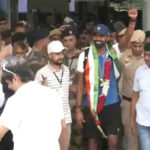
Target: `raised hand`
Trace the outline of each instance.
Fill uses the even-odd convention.
[[[128,15],[131,20],[136,20],[136,19],[138,15],[138,11],[135,9],[129,9],[128,11]]]

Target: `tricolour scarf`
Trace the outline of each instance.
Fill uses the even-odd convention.
[[[99,60],[97,50],[93,42],[90,47],[86,63],[85,68],[85,80],[87,92],[88,100],[88,102],[91,114],[95,121],[95,123],[97,127],[100,131],[104,138],[105,137],[106,139],[106,136],[102,129],[100,125],[100,121],[99,119],[97,110],[99,98],[99,79],[100,81],[99,74]],[[109,42],[106,46],[108,53],[112,58],[113,60],[114,69],[116,78],[118,78],[121,72],[121,68],[119,64],[119,62],[115,53]],[[101,110],[102,108],[104,106],[101,106]],[[107,96],[106,94],[105,96]]]

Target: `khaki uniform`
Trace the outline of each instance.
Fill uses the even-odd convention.
[[[30,67],[34,73],[35,75],[36,73],[39,69],[40,69],[45,65],[48,63],[48,59],[45,53],[45,56],[44,53],[42,51],[36,50],[34,47],[31,52],[28,56],[27,58],[27,62]]]
[[[77,124],[75,120],[75,107],[74,107],[76,104],[76,92],[73,92],[69,91],[69,101],[71,109],[72,117],[71,135],[70,148],[68,149],[71,149],[77,145],[78,145],[78,149],[81,145],[82,147],[82,136],[81,132],[78,127],[77,129]],[[65,56],[65,65],[68,66],[70,73],[70,86],[72,86],[76,88],[78,79],[77,76],[77,69],[78,57],[81,51],[76,49],[74,51],[74,56],[70,58],[69,58],[66,53]],[[77,142],[73,139],[80,139],[80,142],[76,143]]]
[[[77,69],[78,57],[81,51],[77,49],[73,52],[75,52],[74,55],[74,57],[70,58],[67,57],[67,55],[65,55],[65,65],[69,67],[70,73],[70,85],[75,86],[77,85],[77,80],[78,82],[77,75]],[[76,102],[76,93],[72,92],[69,92],[69,99],[71,108],[73,108],[75,106]]]
[[[144,64],[144,57],[142,56],[138,58],[134,57],[131,50],[126,50],[123,54],[120,59],[120,63],[122,67],[123,72],[122,81],[122,100],[121,104],[122,118],[122,122],[124,126],[124,131],[123,146],[124,150],[138,150],[139,146],[138,138],[136,135],[132,135],[130,129],[130,107],[132,95],[134,79],[134,76],[137,68],[142,65]]]

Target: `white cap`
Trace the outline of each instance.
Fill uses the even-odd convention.
[[[63,51],[65,49],[66,49],[60,41],[53,41],[49,43],[47,47],[47,50],[48,54],[53,53],[59,53]]]

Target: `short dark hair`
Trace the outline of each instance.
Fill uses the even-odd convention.
[[[16,42],[20,41],[24,41],[27,37],[28,36],[24,33],[19,32],[15,34],[12,36],[12,45]]]
[[[10,37],[11,37],[11,30],[7,29],[9,30],[6,30],[2,32],[1,33],[2,40],[4,40]]]
[[[34,80],[34,74],[28,65],[25,59],[18,57],[14,56],[10,56],[6,58],[3,66],[2,73],[2,80],[7,80],[5,79],[12,81],[14,75],[15,75],[19,76],[21,81],[23,82],[27,82],[33,80]]]
[[[28,51],[28,47],[27,46],[24,42],[20,41],[16,42],[13,44],[19,47],[26,53]]]
[[[150,43],[146,43],[144,47],[144,51],[150,51]]]
[[[22,20],[20,21],[18,21],[14,29],[14,30],[19,27],[22,27],[26,29],[27,31],[28,33],[28,31],[30,27],[30,26],[26,21]]]

